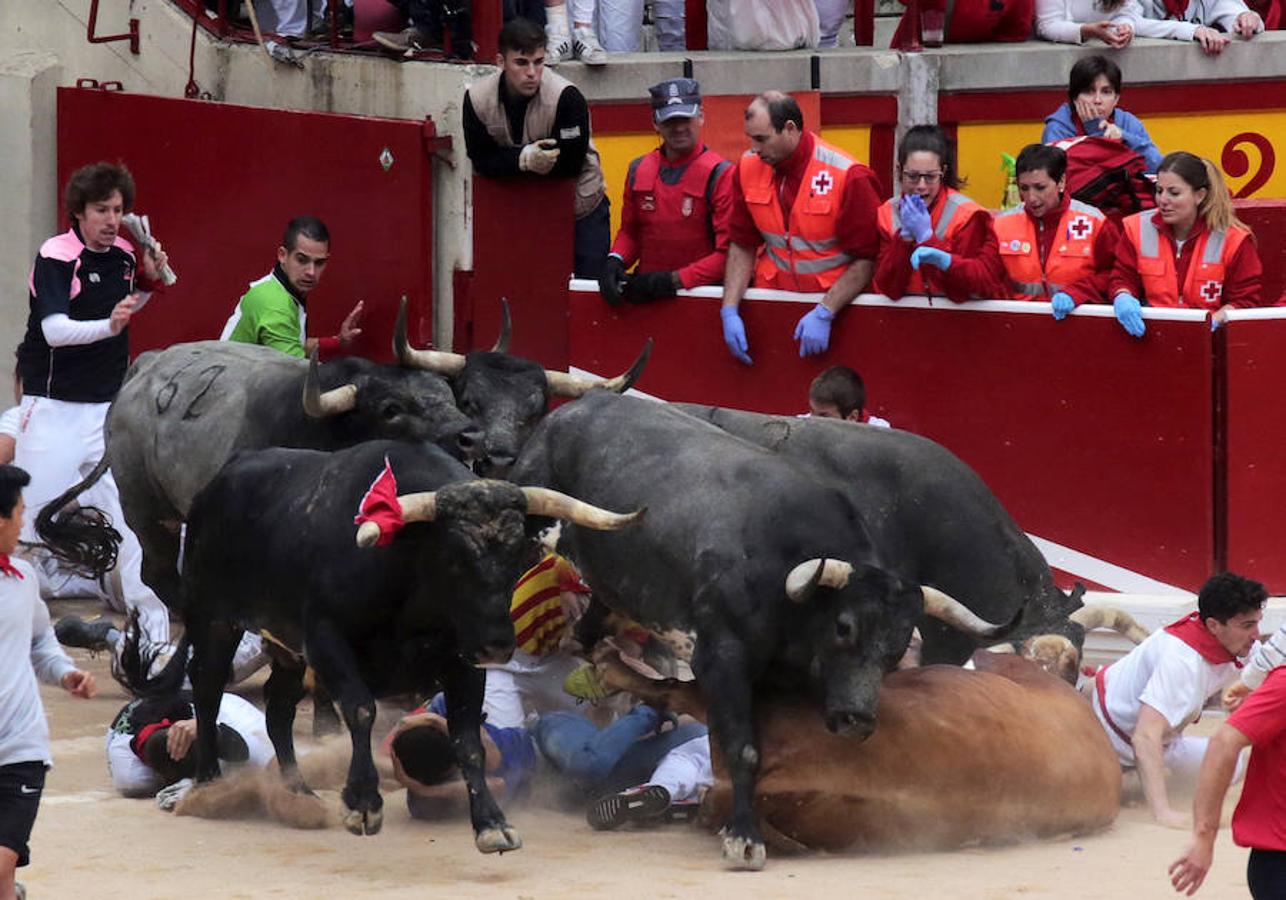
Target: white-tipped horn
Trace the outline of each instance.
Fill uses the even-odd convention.
[[[979,637],[992,637],[999,633],[1006,626],[990,623],[980,618],[961,603],[938,589],[922,585],[921,589],[924,600],[925,613],[946,623],[963,632]]]
[[[464,369],[466,358],[462,355],[438,350],[417,350],[411,347],[407,338],[407,299],[403,296],[395,326],[394,337],[394,353],[401,365],[411,368],[417,368],[450,377],[458,374]]]
[[[570,398],[578,398],[598,387],[617,393],[624,393],[638,380],[650,357],[653,341],[649,337],[637,358],[627,371],[611,379],[602,380],[582,378],[565,373],[549,370],[545,371],[548,388],[555,395]]]
[[[570,521],[578,525],[599,530],[617,530],[641,520],[646,512],[646,506],[630,513],[617,513],[589,504],[563,493],[547,488],[527,486],[521,488],[527,499],[528,515],[537,515]]]
[[[1108,628],[1124,636],[1135,644],[1141,643],[1151,632],[1126,611],[1117,607],[1093,605],[1095,606],[1084,606],[1071,614],[1069,620],[1082,626],[1087,632],[1096,628]]]
[[[512,330],[512,324],[509,305],[507,298],[501,298],[502,319],[500,331],[490,352],[507,353],[511,342]]]
[[[379,527],[375,522],[369,521],[365,521],[359,527],[356,536],[356,543],[358,547],[367,548],[374,546],[378,542],[381,532]]]
[[[357,399],[357,387],[351,383],[322,393],[320,389],[318,350],[315,346],[310,354],[308,371],[305,379],[302,400],[305,414],[313,418],[321,418],[347,412],[355,408]]]
[[[799,564],[793,568],[786,578],[785,587],[787,595],[793,602],[800,603],[806,602],[818,586],[840,589],[846,585],[853,571],[853,566],[847,562],[833,559],[815,558]]]
[[[402,509],[403,519],[406,523],[425,521],[433,521],[436,517],[436,491],[427,491],[401,495],[397,499]]]

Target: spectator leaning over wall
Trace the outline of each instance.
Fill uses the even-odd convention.
[[[832,320],[868,285],[878,242],[874,218],[879,205],[878,185],[871,170],[804,127],[803,115],[796,100],[775,90],[756,97],[745,111],[745,131],[751,142],[751,152],[742,156],[734,173],[732,222],[721,317],[725,342],[735,359],[752,365],[746,331],[738,308],[753,275],[755,287],[823,294],[821,301],[798,322],[793,335],[800,343],[800,357],[823,353],[828,347]],[[764,247],[756,263],[756,249]]]
[[[1142,12],[1137,0],[1036,0],[1035,33],[1038,38],[1049,41],[1073,44],[1082,44],[1095,38],[1116,50],[1124,49],[1133,39]]]
[[[1063,319],[1078,303],[1104,303],[1121,229],[1098,209],[1066,195],[1067,155],[1061,148],[1034,143],[1021,150],[1016,162],[1016,175],[1022,203],[996,214],[993,225],[1008,280],[1009,294],[1015,299],[1051,302],[1055,319]]]
[[[1142,37],[1163,38],[1184,41],[1196,41],[1207,55],[1217,55],[1232,41],[1230,35],[1236,35],[1247,41],[1264,29],[1264,22],[1259,14],[1249,9],[1243,0],[1140,0],[1144,18],[1138,23],[1137,34]]]
[[[521,17],[505,24],[500,31],[496,64],[501,70],[472,83],[465,95],[462,116],[468,155],[477,174],[495,178],[531,176],[576,178],[575,200],[574,272],[578,277],[596,279],[601,275],[610,244],[610,212],[600,160],[591,137],[589,110],[583,94],[565,78],[545,69],[546,30]],[[539,221],[539,209],[530,212]]]
[[[1109,288],[1118,320],[1129,334],[1140,338],[1146,330],[1139,308],[1143,305],[1205,309],[1213,312],[1212,330],[1224,322],[1228,308],[1257,306],[1262,304],[1262,266],[1251,231],[1236,217],[1229,192],[1218,169],[1208,160],[1183,151],[1166,155],[1157,172],[1157,208],[1126,217]]]

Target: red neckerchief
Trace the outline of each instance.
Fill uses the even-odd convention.
[[[156,732],[173,724],[170,719],[165,718],[160,721],[143,726],[131,742],[131,746],[138,758],[146,764],[145,754],[145,745],[148,739]]]
[[[20,570],[13,566],[8,554],[0,554],[0,572],[7,576],[11,576],[16,577],[21,580],[24,578]]]
[[[1189,0],[1163,0],[1166,14],[1165,19],[1176,19],[1182,21],[1186,20],[1186,11],[1189,4]]]
[[[1195,650],[1208,662],[1215,665],[1233,663],[1238,669],[1244,665],[1211,634],[1197,612],[1194,612],[1164,628],[1166,632],[1176,637]]]
[[[405,525],[402,509],[397,497],[397,484],[388,459],[386,455],[384,468],[377,476],[360,502],[358,514],[355,516],[354,523],[360,525],[367,521],[374,521],[380,530],[380,536],[376,543],[381,546],[391,543],[395,536]]]

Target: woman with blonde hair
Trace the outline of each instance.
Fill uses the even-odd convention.
[[[1212,328],[1223,323],[1228,308],[1262,306],[1262,267],[1251,230],[1237,218],[1223,176],[1211,161],[1183,151],[1167,154],[1157,169],[1157,208],[1126,217],[1109,288],[1118,320],[1129,334],[1139,338],[1146,330],[1140,312],[1141,305],[1206,309],[1215,313]]]

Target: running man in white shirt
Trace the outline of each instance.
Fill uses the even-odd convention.
[[[1166,788],[1165,769],[1194,783],[1207,746],[1207,738],[1183,735],[1184,728],[1198,719],[1207,700],[1235,682],[1243,665],[1242,660],[1254,647],[1267,593],[1263,585],[1230,572],[1210,578],[1198,594],[1198,611],[1154,633],[1122,659],[1098,672],[1094,686],[1092,705],[1124,768],[1137,768],[1147,802],[1157,823],[1183,829],[1190,825],[1188,816],[1171,808]]]
[[[24,505],[20,492],[31,480],[26,472],[14,466],[0,466],[0,898],[15,897],[15,869],[29,863],[28,841],[37,812],[47,769],[52,765],[48,727],[36,680],[61,687],[75,697],[90,698],[97,689],[92,675],[78,669],[56,641],[44,601],[40,598],[35,570],[27,561],[9,558],[17,545],[23,521]]]

